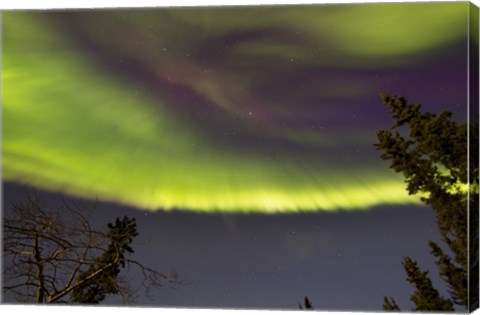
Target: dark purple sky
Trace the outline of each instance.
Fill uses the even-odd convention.
[[[167,287],[155,293],[153,301],[143,297],[139,297],[138,304],[168,307],[263,309],[296,309],[306,294],[317,310],[380,311],[384,295],[392,295],[406,309],[412,306],[408,298],[411,292],[401,265],[402,257],[407,255],[416,258],[422,268],[435,270],[433,258],[429,255],[428,240],[436,240],[438,236],[432,211],[423,206],[389,206],[377,207],[368,211],[280,215],[276,216],[257,214],[253,215],[203,214],[184,212],[148,212],[116,205],[99,203],[90,221],[101,227],[117,216],[129,215],[137,218],[140,235],[136,241],[134,258],[167,273],[174,267],[190,284],[173,289]],[[4,205],[6,214],[12,201],[23,199],[24,188],[7,183],[4,187]],[[45,206],[61,205],[61,197],[56,194],[41,193],[40,198]],[[444,285],[432,270],[432,278],[435,285],[444,290]]]

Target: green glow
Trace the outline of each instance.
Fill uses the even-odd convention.
[[[467,36],[469,4],[465,2],[426,3],[360,4],[296,6],[238,7],[192,8],[165,10],[161,17],[146,10],[132,10],[128,20],[123,19],[123,12],[110,13],[109,18],[115,17],[114,23],[121,24],[132,34],[155,45],[180,47],[183,51],[192,45],[201,45],[204,40],[227,37],[232,34],[250,34],[245,40],[231,45],[233,57],[245,55],[267,58],[276,58],[288,61],[293,58],[305,64],[330,65],[334,62],[345,67],[367,67],[373,64],[388,66],[413,63],[416,54],[423,53],[426,59],[432,52]],[[295,32],[278,33],[272,40],[251,35],[276,28]],[[146,35],[142,31],[146,29],[153,23],[159,23],[160,18],[163,32]],[[87,29],[94,32],[101,27],[102,19],[89,20],[86,16]],[[191,42],[178,41],[179,38],[188,38],[193,32],[195,36]],[[132,45],[131,50],[139,51],[144,48],[140,45]],[[151,61],[158,63],[158,54],[151,54]],[[326,58],[309,58],[320,53]],[[291,38],[294,33],[305,40]]]
[[[322,22],[314,22],[313,16],[310,22],[315,23],[322,23],[325,29],[331,30],[331,35],[335,37],[342,50],[347,51],[353,54],[374,57],[398,57],[433,49],[442,45],[466,36],[468,2],[450,3],[408,3],[353,5],[340,9],[336,13],[325,16]]]
[[[241,9],[241,19],[239,10],[221,9],[219,14],[213,10],[194,11],[182,10],[175,12],[172,16],[181,16],[208,34],[216,34],[234,29],[264,28],[273,25],[296,28],[301,34],[308,34],[312,39],[311,44],[316,50],[329,51],[332,57],[337,53],[369,57],[395,57],[399,61],[398,57],[429,50],[458,39],[467,35],[468,2],[451,2],[447,3],[419,3],[331,5],[304,7],[306,6],[282,6],[259,9]],[[273,43],[269,45],[263,40],[242,44],[239,48],[246,53],[282,57],[287,59],[308,56],[304,46],[293,43],[289,45]],[[390,64],[396,60],[389,59]]]
[[[167,102],[138,92],[141,87],[110,74],[88,54],[79,50],[75,43],[59,32],[46,20],[26,14],[7,13],[3,15],[4,43],[2,81],[3,127],[3,174],[5,179],[27,183],[49,190],[69,193],[78,196],[122,203],[148,209],[241,212],[276,212],[365,209],[380,204],[394,204],[417,203],[418,199],[407,195],[404,182],[383,164],[366,162],[359,168],[355,164],[340,165],[332,158],[321,156],[307,156],[299,160],[292,152],[281,152],[278,159],[267,151],[252,151],[212,142],[200,130],[169,109]],[[182,80],[204,95],[216,105],[228,112],[238,114],[242,111],[235,106],[235,99],[228,97],[228,92],[236,89],[235,82],[226,80],[224,89],[220,90],[214,83],[226,78],[227,74],[220,73],[216,81],[199,80],[189,71]],[[272,135],[319,145],[335,146],[336,140],[323,138],[311,132],[288,131],[285,135],[276,135],[272,130]],[[256,47],[263,54],[281,55],[284,47]],[[167,62],[156,60],[151,67],[167,66]],[[423,44],[421,48],[438,43],[436,39]],[[401,46],[394,49],[410,51],[414,48]],[[244,91],[244,99],[253,100],[253,96]],[[384,49],[380,51],[364,53],[390,53]],[[366,34],[373,38],[381,33]],[[255,114],[251,124],[255,127]],[[159,78],[166,74],[159,71]]]

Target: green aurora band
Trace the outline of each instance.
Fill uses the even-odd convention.
[[[375,205],[418,203],[418,199],[407,195],[404,182],[379,159],[345,158],[339,163],[333,154],[319,154],[327,146],[333,151],[339,146],[358,142],[369,147],[375,140],[374,134],[340,133],[338,138],[293,128],[285,131],[256,119],[257,111],[253,110],[240,115],[246,108],[235,106],[235,98],[228,94],[241,84],[248,85],[247,79],[236,77],[218,68],[213,73],[214,79],[200,79],[200,68],[177,68],[185,74],[172,78],[201,94],[219,110],[230,115],[239,115],[244,121],[244,132],[260,136],[265,146],[232,145],[214,141],[198,127],[172,108],[169,99],[138,92],[141,87],[124,77],[105,71],[92,55],[81,50],[78,44],[41,13],[3,13],[3,61],[2,78],[3,142],[3,179],[85,198],[116,202],[140,208],[155,210],[179,209],[208,212],[259,212],[266,213],[366,209]],[[264,13],[265,9],[247,10],[241,14],[202,9],[204,14],[195,20],[196,9],[171,11],[165,16],[189,29],[198,28],[198,41],[247,27],[245,21],[258,21],[256,27],[282,21],[305,32],[324,32],[325,27],[334,36],[346,37],[334,48],[362,59],[367,64],[371,58],[383,57],[389,63],[398,55],[426,51],[457,36],[466,6],[448,4],[433,6],[400,5],[396,9],[386,6],[349,6],[342,10],[332,7],[322,20],[317,16],[323,12],[301,8],[284,9],[263,19],[255,19],[247,15]],[[299,45],[268,44],[258,40],[238,47],[234,54],[271,55],[278,59],[299,58],[307,54]],[[157,56],[145,50],[147,61],[161,79],[165,79],[176,65],[174,58],[158,60]],[[394,31],[395,38],[381,26],[406,17],[414,11],[421,18]],[[308,154],[281,145],[284,141],[313,148]],[[171,31],[165,41],[178,37],[183,28],[171,26]],[[352,30],[361,26],[365,28],[361,38],[351,38]],[[133,21],[139,29],[148,25],[148,17],[142,18]],[[255,96],[247,91],[240,95],[240,100],[252,100]],[[85,22],[93,33],[100,19]],[[349,92],[363,94],[360,82]],[[138,56],[135,45],[131,45],[130,56]],[[323,63],[317,60],[304,63]],[[213,22],[223,25],[216,28]],[[442,14],[442,24],[437,17]]]

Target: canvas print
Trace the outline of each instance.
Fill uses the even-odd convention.
[[[2,304],[51,304],[271,310],[471,312],[478,306],[478,7],[468,2],[421,2],[411,3],[336,4],[24,10],[5,10],[1,13],[2,45],[1,84],[2,136]]]

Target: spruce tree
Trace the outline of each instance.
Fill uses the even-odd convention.
[[[478,140],[478,122],[473,124],[455,122],[452,118],[452,112],[444,111],[438,115],[433,113],[420,113],[420,104],[409,104],[404,97],[381,95],[395,121],[390,130],[381,130],[376,133],[379,141],[375,146],[382,152],[381,158],[391,162],[390,167],[396,172],[404,175],[407,192],[412,195],[420,195],[421,200],[432,208],[435,214],[441,240],[446,246],[446,250],[434,241],[430,241],[429,245],[439,267],[441,276],[447,283],[451,299],[441,298],[433,287],[427,273],[420,271],[416,262],[407,257],[403,264],[408,276],[408,281],[412,283],[417,291],[411,296],[417,310],[449,310],[452,303],[466,308],[478,306],[478,200],[479,195]],[[384,297],[384,310],[399,309],[394,301]],[[473,281],[469,282],[469,275]]]
[[[396,302],[394,298],[390,297],[384,297],[383,310],[388,311],[400,311],[400,309]]]
[[[299,309],[302,310],[312,310],[314,309],[312,304],[308,298],[308,297],[305,296],[304,298],[304,302],[303,306],[299,302]]]
[[[120,272],[120,267],[125,267],[125,253],[132,254],[134,251],[130,245],[135,237],[138,235],[136,228],[136,223],[135,218],[130,218],[126,216],[122,220],[116,219],[115,224],[109,223],[107,237],[111,240],[107,250],[101,256],[96,259],[95,263],[90,265],[89,269],[81,274],[76,282],[80,282],[89,277],[91,277],[86,283],[73,291],[72,296],[73,303],[97,304],[104,300],[110,294],[118,294],[117,278]],[[94,277],[90,276],[100,270],[105,270]]]
[[[449,299],[441,297],[437,289],[434,288],[431,281],[428,276],[428,271],[421,271],[418,266],[417,262],[408,257],[405,257],[403,263],[404,268],[407,274],[407,279],[415,288],[415,290],[411,297],[416,306],[415,310],[428,311],[454,311],[453,304]]]

